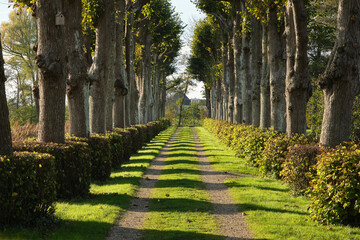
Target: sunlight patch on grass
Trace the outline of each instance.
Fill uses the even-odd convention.
[[[226,183],[231,190],[233,198],[241,211],[246,212],[246,219],[252,231],[257,238],[276,239],[326,239],[331,240],[336,239],[340,240],[345,239],[360,239],[360,229],[344,226],[323,226],[315,223],[310,220],[307,210],[310,200],[305,197],[294,197],[289,194],[289,189],[280,181],[269,179],[264,179],[257,177],[248,177],[250,178],[228,179]]]
[[[247,165],[244,160],[236,157],[234,152],[223,144],[214,136],[203,128],[201,127],[197,127],[195,128],[201,142],[203,148],[207,157],[216,170],[221,171],[234,172],[238,173],[255,175],[258,174],[258,169]]]
[[[209,196],[202,181],[199,170],[196,152],[191,129],[186,127],[181,129],[177,138],[174,142],[170,149],[166,164],[151,198],[149,213],[146,217],[149,219],[144,223],[145,232],[144,239],[223,239],[219,234],[219,225],[214,216],[208,212],[213,210]]]
[[[125,211],[129,206],[130,201],[139,185],[140,179],[149,165],[176,130],[173,126],[162,133],[135,155],[131,157],[130,161],[124,163],[121,169],[113,172],[110,179],[104,183],[91,183],[90,197],[83,199],[75,199],[71,201],[60,201],[56,203],[56,210],[55,215],[57,223],[50,229],[45,228],[27,229],[12,228],[5,231],[0,231],[0,239],[22,240],[33,239],[68,240],[97,240],[104,239],[108,232],[119,215]]]

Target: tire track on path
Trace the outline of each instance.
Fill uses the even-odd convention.
[[[158,156],[153,160],[140,181],[139,189],[136,195],[132,200],[130,204],[130,208],[124,213],[110,231],[108,235],[107,240],[134,240],[141,239],[142,236],[143,224],[145,221],[145,216],[147,213],[150,200],[155,185],[159,178],[159,174],[165,165],[165,161],[168,156],[168,152],[170,147],[179,132],[178,128],[172,137],[171,137],[169,141],[161,150]]]
[[[210,197],[212,203],[214,207],[213,213],[220,223],[220,230],[225,239],[230,240],[249,239],[253,239],[252,235],[249,230],[247,226],[243,215],[239,212],[237,207],[234,203],[231,197],[228,189],[224,182],[227,178],[234,178],[234,176],[228,175],[220,171],[216,171],[207,158],[205,153],[200,143],[197,133],[194,128],[192,128],[194,135],[196,149],[199,162],[199,167],[201,171],[202,178]]]

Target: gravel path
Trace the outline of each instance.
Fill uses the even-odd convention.
[[[159,174],[165,165],[165,161],[167,157],[169,149],[178,132],[178,129],[166,145],[162,149],[156,159],[154,159],[141,180],[139,189],[136,195],[131,202],[130,208],[120,218],[110,231],[107,240],[134,240],[141,239],[142,235],[143,224],[145,220],[145,216],[148,211],[148,208],[151,195],[157,181],[160,175]]]
[[[231,174],[220,172],[215,170],[208,160],[198,138],[196,131],[193,128],[196,149],[203,181],[210,196],[211,201],[214,207],[213,213],[220,224],[221,235],[228,239],[236,240],[247,239],[253,239],[252,235],[248,229],[242,213],[239,213],[237,207],[233,202],[227,187],[224,183],[225,179],[246,176],[239,174]],[[117,223],[113,226],[108,235],[107,240],[137,240],[142,238],[143,223],[145,222],[148,210],[150,198],[161,173],[161,171],[165,165],[165,161],[168,155],[168,152],[179,130],[175,133],[161,151],[157,158],[153,160],[140,182],[140,186],[136,195],[131,202],[130,208],[118,219]]]
[[[198,159],[203,181],[210,196],[211,201],[214,207],[213,213],[221,224],[220,229],[222,235],[225,236],[225,239],[253,239],[252,235],[248,229],[244,218],[242,213],[238,212],[237,206],[233,202],[227,187],[224,182],[228,178],[235,178],[236,176],[217,171],[213,167],[208,160],[198,138],[196,131],[193,129]],[[237,177],[242,177],[242,175],[237,175]]]

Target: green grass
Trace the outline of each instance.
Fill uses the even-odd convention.
[[[56,223],[50,230],[48,227],[32,229],[11,228],[0,231],[0,239],[42,239],[91,240],[104,239],[109,230],[113,225],[118,216],[125,211],[129,206],[130,201],[139,185],[139,182],[144,172],[174,132],[176,128],[170,128],[163,132],[137,154],[131,157],[130,161],[124,164],[121,170],[116,171],[111,174],[111,179],[102,184],[93,183],[90,190],[91,194],[89,198],[63,202],[57,202],[55,215]]]
[[[219,171],[240,173],[243,174],[249,174],[254,175],[258,174],[258,169],[254,167],[248,166],[243,160],[236,157],[234,151],[231,150],[223,144],[215,137],[210,133],[201,127],[195,127],[206,155],[211,162],[215,169]]]
[[[150,211],[146,217],[148,219],[144,224],[144,235],[143,239],[149,240],[168,239],[223,239],[219,234],[219,225],[216,221],[213,215],[209,213],[212,209],[209,197],[201,178],[198,163],[193,137],[191,129],[187,127],[180,128],[179,136],[175,140],[169,151],[169,155],[166,161],[166,165],[163,170],[152,195],[149,210]]]
[[[305,197],[291,197],[288,187],[280,181],[255,176],[237,179],[228,179],[226,183],[230,190],[234,201],[238,205],[239,210],[246,213],[245,217],[249,227],[257,239],[332,239],[360,239],[360,229],[343,226],[323,226],[315,223],[310,220],[307,210],[310,200]],[[218,142],[218,140],[203,128],[196,128],[209,159],[213,163],[215,168],[224,171],[242,173],[251,173],[256,174],[256,171],[246,165],[242,159],[234,158],[234,153],[226,147]]]

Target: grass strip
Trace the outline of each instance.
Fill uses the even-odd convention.
[[[161,149],[168,141],[176,129],[172,127],[162,132],[137,154],[131,157],[129,161],[123,165],[121,169],[111,173],[111,179],[102,184],[92,183],[90,191],[91,193],[89,198],[56,203],[56,210],[55,214],[56,222],[50,229],[48,225],[34,229],[18,228],[11,228],[0,231],[0,239],[14,239],[18,240],[39,239],[61,240],[59,239],[86,240],[95,240],[104,239],[110,229],[119,215],[128,209],[131,200],[139,186],[140,179],[151,162],[159,153]]]
[[[238,206],[240,211],[244,212],[247,223],[254,235],[258,239],[334,239],[360,239],[360,229],[346,226],[323,226],[311,221],[307,209],[311,200],[305,197],[295,197],[290,195],[289,189],[283,182],[258,176],[235,179],[228,179],[226,183],[230,190],[234,201]],[[234,157],[234,153],[225,146],[219,143],[218,139],[208,132],[203,128],[195,128],[205,149],[206,154],[216,169],[229,172],[246,173],[251,173],[256,174],[256,171],[246,165],[244,160]]]
[[[211,162],[215,169],[219,171],[240,173],[245,174],[258,175],[258,169],[254,167],[247,165],[245,161],[236,157],[234,152],[219,141],[220,140],[210,133],[205,129],[201,127],[195,127],[195,129],[198,134],[199,139],[204,150],[206,155]]]
[[[143,239],[149,240],[168,239],[214,239],[218,240],[223,238],[219,234],[219,225],[216,221],[214,216],[209,213],[213,208],[210,202],[210,199],[200,174],[194,140],[192,130],[188,127],[183,127],[180,131],[170,148],[166,164],[157,183],[151,198],[147,220],[144,224],[144,234]]]

